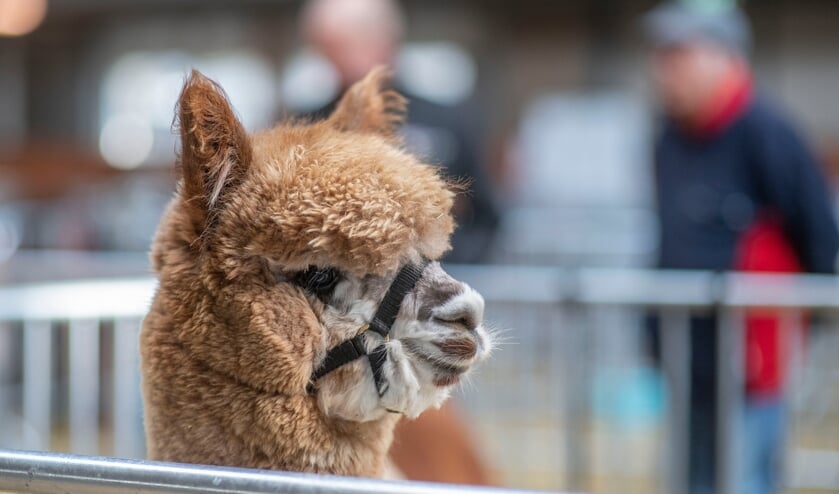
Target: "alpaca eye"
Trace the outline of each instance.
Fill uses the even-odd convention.
[[[310,266],[307,270],[302,272],[299,276],[298,283],[306,290],[320,297],[324,297],[329,295],[339,280],[339,275],[337,270],[333,268],[319,268],[315,266]]]

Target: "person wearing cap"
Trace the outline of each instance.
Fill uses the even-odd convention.
[[[660,231],[658,267],[668,269],[835,273],[839,236],[831,205],[828,183],[807,144],[787,117],[756,89],[748,58],[750,47],[749,25],[743,13],[734,7],[700,8],[699,2],[662,4],[645,15],[642,23],[652,51],[651,73],[663,114],[662,127],[655,146],[655,184]],[[780,492],[779,476],[785,424],[782,396],[785,363],[784,356],[791,344],[788,332],[780,332],[780,315],[771,311],[746,313],[746,368],[742,487],[738,491],[746,494]],[[691,493],[715,492],[716,332],[717,321],[711,317],[694,317],[691,322],[691,399],[689,479]]]

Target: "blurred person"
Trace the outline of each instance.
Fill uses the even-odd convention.
[[[407,147],[430,162],[440,164],[449,178],[468,181],[469,193],[458,195],[454,209],[458,226],[452,238],[452,249],[443,259],[449,262],[476,263],[488,261],[499,220],[499,213],[493,191],[480,157],[481,136],[478,129],[483,121],[474,108],[440,105],[411,92],[410,88],[399,85],[397,73],[397,90],[410,100],[404,134]],[[333,65],[339,76],[342,91],[361,78],[372,68],[378,65],[394,66],[404,32],[403,15],[398,5],[390,0],[311,0],[305,4],[302,13],[302,26],[304,38]],[[312,114],[316,118],[326,118],[334,108],[337,98]]]
[[[658,267],[670,269],[835,273],[839,240],[827,183],[812,153],[792,123],[755,86],[747,57],[751,35],[745,15],[736,8],[699,9],[695,3],[664,3],[644,16],[643,27],[652,47],[651,77],[663,112],[662,130],[655,147],[655,175],[660,237]],[[749,494],[780,492],[781,458],[786,420],[782,400],[785,360],[790,341],[785,341],[777,311],[747,311],[743,465],[738,492]],[[717,348],[716,319],[696,316],[691,322],[691,399],[689,481],[692,494],[715,491],[716,356]]]
[[[461,108],[436,104],[412,93],[405,86],[395,88],[409,100],[404,136],[407,147],[432,163],[440,163],[450,178],[470,180],[471,194],[459,194],[454,207],[454,213],[458,226],[452,237],[452,249],[443,260],[451,262],[481,262],[486,261],[498,221],[498,212],[482,166],[479,160],[473,122],[480,120],[473,115],[465,115]],[[303,7],[301,20],[304,38],[333,65],[340,77],[341,93],[377,65],[393,66],[401,43],[404,30],[403,14],[395,2],[388,0],[309,0]],[[395,473],[416,480],[483,485],[493,484],[489,470],[481,458],[466,424],[453,405],[447,404],[438,410],[429,410],[413,421],[403,420],[398,426],[389,456],[399,471]],[[331,102],[310,115],[313,119],[326,118],[333,110],[341,94]]]

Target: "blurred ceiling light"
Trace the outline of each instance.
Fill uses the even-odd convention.
[[[273,67],[258,53],[242,50],[232,50],[204,54],[195,61],[195,66],[207,76],[216,81],[224,88],[244,127],[250,131],[255,131],[273,125],[276,115],[276,82]],[[176,91],[170,97],[178,94],[179,86]]]
[[[443,105],[455,105],[465,100],[473,93],[477,80],[477,65],[474,59],[464,48],[453,42],[419,42],[415,43],[406,43],[399,52],[397,62],[397,72],[400,81],[408,92]]]
[[[46,15],[47,7],[47,0],[0,0],[0,36],[21,36],[31,32],[40,25]]]
[[[99,148],[101,154],[108,164],[116,168],[127,170],[137,167],[147,160],[152,150],[154,135],[152,127],[149,121],[130,114],[118,114],[109,116],[102,127],[99,140]]]
[[[315,110],[327,104],[338,95],[340,88],[339,75],[330,62],[316,52],[309,49],[303,49],[290,58],[284,67],[280,83],[280,96],[285,107],[294,112],[305,112]]]
[[[141,166],[171,166],[172,152],[177,140],[171,131],[173,110],[185,78],[191,68],[195,67],[224,87],[244,126],[251,131],[272,125],[276,115],[276,79],[271,64],[257,52],[250,50],[229,50],[196,54],[177,50],[125,51],[115,56],[103,75],[99,100],[99,147],[101,154],[110,165],[123,170]]]

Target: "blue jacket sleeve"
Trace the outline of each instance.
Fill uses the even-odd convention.
[[[806,144],[790,125],[778,116],[764,113],[756,126],[758,130],[753,136],[754,164],[758,174],[758,181],[765,205],[779,212],[786,232],[804,267],[808,272],[823,273],[835,273],[839,249],[839,233],[832,209],[828,181]]]

